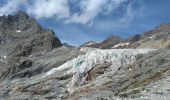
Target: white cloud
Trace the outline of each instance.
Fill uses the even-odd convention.
[[[126,2],[128,0],[109,0],[107,3],[107,5],[105,7],[104,13],[108,14],[113,13],[115,12],[113,11],[115,11],[120,7],[122,3]]]
[[[82,11],[81,15],[77,14],[77,13],[72,15],[70,19],[67,20],[68,23],[80,23],[85,24],[97,16],[102,9],[102,6],[106,3],[105,0],[88,0],[86,1],[82,1],[80,4],[81,9]]]
[[[126,23],[126,24],[131,22],[133,20],[134,14],[132,7],[132,3],[130,3],[127,5],[126,12],[123,17],[118,21],[121,23]]]
[[[92,26],[93,24],[93,20],[98,16],[101,14],[106,15],[106,16],[109,15],[113,14],[122,4],[123,3],[127,1],[128,0],[79,0],[73,0],[74,2],[77,1],[75,5],[74,3],[73,6],[80,5],[76,7],[80,7],[79,10],[81,11],[72,13],[71,9],[70,8],[69,2],[72,2],[68,0],[33,0],[29,3],[28,4],[28,0],[7,0],[7,3],[0,7],[0,15],[7,15],[17,11],[18,9],[19,11],[20,6],[24,6],[28,14],[35,16],[37,18],[54,18],[58,20],[62,20],[66,23],[69,24],[74,23],[83,24],[87,24],[88,26]],[[130,5],[127,7],[127,11],[125,15],[120,19],[120,22],[130,21],[128,20],[132,18],[132,9]]]
[[[22,5],[26,4],[26,0],[7,0],[6,3],[1,6],[0,7],[0,17],[2,15],[6,15],[16,12],[18,9],[19,11],[19,6]]]
[[[143,17],[147,14],[143,12],[146,12],[146,9],[142,6],[144,5],[142,1],[138,0],[132,0],[132,1],[128,3],[129,4],[124,7],[126,7],[126,11],[123,16],[119,19],[119,23],[123,26],[121,27],[129,27],[130,25],[136,18]],[[136,4],[138,5],[138,9],[137,7],[135,8],[132,6],[135,4]],[[148,9],[147,10],[148,12]]]
[[[135,22],[133,21],[139,18],[139,17],[143,17],[142,18],[146,16],[144,15],[148,13],[143,13],[147,11],[147,10],[149,10],[142,6],[144,5],[142,1],[137,1],[133,0],[130,2],[126,3],[120,7],[124,7],[125,9],[123,10],[125,10],[122,14],[124,15],[122,15],[117,19],[107,19],[101,20],[99,19],[95,20],[94,25],[91,27],[95,30],[100,31],[109,31],[113,32],[119,30],[123,30],[121,31],[126,33],[129,28],[133,26],[130,25],[134,25],[131,23]],[[139,6],[135,8],[134,5],[136,4]],[[112,7],[114,7],[113,5]]]
[[[127,0],[83,0],[85,1],[81,1],[80,4],[81,14],[77,13],[73,14],[70,18],[66,20],[66,23],[77,23],[86,24],[92,20],[101,13],[105,13],[108,12],[106,13],[114,12],[116,9],[117,8],[119,7],[121,3],[125,2]]]
[[[28,13],[33,15],[37,17],[38,18],[44,18],[57,17],[55,18],[60,19],[65,18],[69,16],[69,8],[68,1],[66,0],[33,0],[33,3],[28,6],[27,11]]]

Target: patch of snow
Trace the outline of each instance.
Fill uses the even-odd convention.
[[[6,57],[8,56],[3,56],[4,59],[8,58]]]
[[[18,32],[18,33],[22,31],[20,30],[15,31]]]
[[[152,39],[154,37],[149,37],[149,39]]]
[[[1,44],[5,43],[3,42],[2,40]]]
[[[34,56],[32,55],[28,56],[30,57]]]
[[[115,48],[125,46],[129,45],[131,43],[121,43],[116,45],[115,45],[111,48]]]
[[[86,44],[84,45],[87,46],[92,45],[98,43],[96,42],[92,42],[94,41],[90,42],[89,42]]]
[[[54,68],[47,72],[44,77],[51,75],[54,73],[61,73],[70,74],[74,74],[72,78],[72,81],[68,85],[68,89],[69,93],[72,93],[75,89],[75,84],[78,83],[82,83],[82,82],[87,75],[88,71],[92,69],[95,65],[104,63],[105,62],[111,62],[112,64],[111,68],[113,71],[115,67],[116,68],[124,65],[131,64],[135,61],[136,58],[135,58],[137,54],[143,54],[147,53],[151,51],[153,51],[153,49],[108,49],[104,50],[93,48],[82,48],[79,50],[85,52],[85,55],[79,55],[78,57],[71,60],[67,62],[56,68]]]

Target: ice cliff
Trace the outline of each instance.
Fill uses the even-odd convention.
[[[112,63],[111,68],[111,70],[115,70],[115,68],[118,68],[125,65],[132,64],[135,60],[136,55],[140,54],[144,54],[149,52],[153,50],[151,49],[108,49],[104,50],[91,48],[82,48],[79,50],[86,53],[83,55],[79,55],[78,57],[71,60],[70,60],[62,65],[56,68],[51,69],[50,71],[46,73],[44,77],[48,77],[48,76],[53,74],[55,73],[72,74],[73,74],[72,81],[68,85],[68,89],[69,93],[72,93],[78,86],[83,84],[87,76],[89,70],[91,70],[95,65],[100,64],[107,62]]]

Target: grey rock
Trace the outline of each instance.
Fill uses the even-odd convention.
[[[25,68],[21,68],[24,67],[31,67],[32,65],[31,66],[32,61],[29,62],[25,62],[24,59],[29,61],[30,60],[26,58],[29,58],[31,56],[37,56],[43,53],[44,53],[48,52],[54,48],[57,48],[62,46],[60,40],[57,38],[52,30],[45,29],[40,26],[35,20],[23,12],[20,11],[15,14],[16,15],[1,16],[0,19],[0,66],[1,64],[0,68],[4,69],[0,71],[0,78],[1,80]],[[24,63],[28,63],[27,65],[23,65]]]

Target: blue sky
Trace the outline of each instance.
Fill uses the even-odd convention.
[[[152,29],[162,23],[170,23],[170,15],[169,10],[170,4],[170,0],[0,0],[0,15],[4,15],[13,14],[18,10],[22,10],[26,12],[31,16],[35,18],[43,27],[53,29],[56,34],[60,39],[63,43],[66,42],[72,45],[78,46],[79,45],[91,40],[99,42],[112,35],[120,36],[125,38],[131,35],[136,34],[140,34],[151,29]]]

